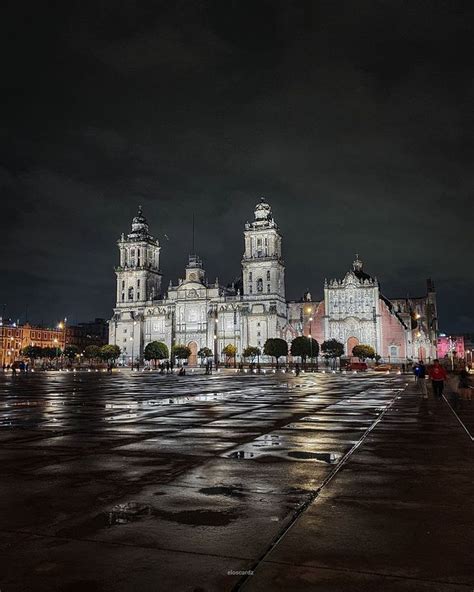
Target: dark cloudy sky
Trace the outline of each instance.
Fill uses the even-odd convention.
[[[3,11],[1,29],[2,59],[0,267],[0,304],[6,303],[7,315],[23,321],[27,305],[31,320],[50,322],[67,315],[73,321],[111,315],[115,293],[116,239],[127,230],[138,205],[142,204],[153,232],[161,240],[164,284],[181,276],[191,245],[192,211],[196,215],[197,249],[204,260],[209,278],[230,282],[240,271],[243,226],[261,195],[266,196],[283,233],[288,297],[296,300],[307,287],[319,298],[324,277],[341,277],[359,251],[368,272],[378,277],[387,296],[422,295],[426,278],[432,276],[437,286],[441,328],[449,332],[474,330],[473,192],[473,77],[472,46],[474,14],[473,2],[412,0],[286,1],[271,0],[157,1],[152,2],[109,0],[25,3],[19,0]]]

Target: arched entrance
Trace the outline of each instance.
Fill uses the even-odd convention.
[[[191,366],[196,366],[197,364],[197,358],[198,346],[196,342],[192,341],[188,343],[188,346],[191,351],[191,353],[188,359],[188,365]]]
[[[356,337],[352,336],[347,340],[347,354],[348,356],[352,356],[352,349],[357,345],[359,345],[359,341]]]

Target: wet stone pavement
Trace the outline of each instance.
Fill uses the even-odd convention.
[[[473,418],[468,403],[456,415],[446,401],[422,400],[404,376],[367,374],[239,375],[232,373],[163,377],[157,374],[116,372],[111,375],[99,373],[40,373],[14,377],[0,374],[0,503],[0,591],[140,591],[314,590],[328,592],[423,590],[452,592],[473,589],[473,475],[472,441],[459,416]]]

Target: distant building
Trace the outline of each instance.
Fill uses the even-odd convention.
[[[389,299],[382,292],[378,280],[364,271],[362,262],[357,255],[352,267],[341,280],[325,280],[323,301],[313,301],[308,291],[301,302],[289,303],[289,325],[299,334],[310,335],[320,343],[333,338],[344,344],[345,356],[351,356],[353,347],[359,344],[371,345],[385,362],[401,363],[407,360],[422,359],[429,362],[436,357],[437,320],[436,297],[433,281],[427,280],[427,295],[417,298]]]
[[[15,324],[5,320],[0,326],[0,364],[3,366],[11,364],[18,358],[22,345],[22,335],[21,330]]]
[[[438,337],[437,350],[437,356],[440,360],[449,358],[453,356],[458,359],[464,359],[466,354],[465,347],[464,336],[451,336],[441,335]]]
[[[29,325],[5,324],[0,325],[0,360],[2,366],[11,364],[20,358],[22,349],[30,345],[42,347],[55,347],[59,349],[64,349],[65,338],[64,329],[54,329]]]
[[[11,364],[21,358],[21,351],[28,346],[47,347],[62,350],[68,345],[76,345],[82,353],[87,345],[94,345],[101,346],[107,343],[108,337],[108,323],[103,319],[96,319],[92,322],[69,325],[61,323],[57,328],[51,328],[27,324],[23,325],[18,325],[9,321],[0,324],[0,362],[1,366]]]
[[[269,205],[263,198],[255,207],[253,221],[244,225],[244,252],[241,263],[241,277],[229,286],[208,282],[201,259],[193,253],[189,258],[184,277],[175,284],[171,281],[163,294],[159,242],[150,234],[148,224],[140,208],[137,216],[133,218],[131,232],[118,241],[120,263],[116,269],[117,285],[114,313],[109,325],[109,341],[122,349],[122,363],[130,363],[132,359],[142,358],[145,346],[151,341],[163,341],[170,348],[175,344],[185,344],[191,349],[190,364],[196,364],[198,351],[207,346],[216,360],[221,358],[224,347],[229,344],[235,345],[239,359],[247,346],[263,347],[267,338],[280,337],[290,342],[298,335],[311,335],[320,343],[333,337],[343,343],[346,355],[351,356],[353,347],[358,344],[371,345],[384,361],[400,363],[410,359],[432,360],[436,355],[438,325],[435,288],[432,281],[428,280],[426,294],[418,298],[387,298],[382,292],[378,280],[366,273],[358,255],[343,279],[325,281],[323,299],[314,301],[308,291],[301,301],[287,303],[285,296],[285,269],[282,256],[282,237]]]
[[[88,345],[93,345],[100,347],[108,343],[108,338],[109,328],[107,319],[97,318],[94,321],[78,323],[77,325],[71,325],[66,327],[66,341],[67,345],[76,345],[79,349],[82,353]]]

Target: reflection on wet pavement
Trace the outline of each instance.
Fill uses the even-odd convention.
[[[65,541],[91,541],[186,553],[196,553],[250,560],[258,556],[378,417],[405,384],[400,377],[343,374],[263,375],[224,373],[210,377],[194,374],[180,380],[149,373],[100,373],[33,374],[14,378],[0,375],[0,459],[2,466],[0,496],[3,506],[9,508],[2,527],[10,532],[44,537],[63,537]]]

